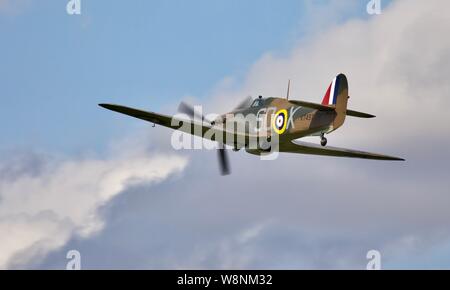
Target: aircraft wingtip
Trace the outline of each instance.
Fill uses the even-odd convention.
[[[110,109],[114,107],[114,105],[105,103],[101,103],[97,105],[99,106],[106,109]]]
[[[407,161],[403,158],[395,157],[394,156],[392,160],[397,161]]]

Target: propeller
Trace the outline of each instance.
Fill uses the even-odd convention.
[[[219,143],[219,147],[217,150],[220,170],[222,175],[228,175],[231,173],[228,156],[226,149],[224,144]],[[214,125],[214,122],[208,121],[205,117],[192,106],[184,102],[181,102],[178,107],[178,111],[187,115],[192,119],[200,119],[201,117],[202,122],[206,120],[206,121]],[[245,109],[251,106],[253,102],[253,98],[249,96],[240,103],[234,110],[235,111]]]
[[[201,118],[202,122],[204,120],[204,116],[199,112],[195,110],[195,108],[188,104],[184,102],[182,102],[179,104],[178,111],[187,115],[192,119],[193,119]]]
[[[250,107],[253,102],[253,98],[249,96],[239,104],[234,110],[238,110],[245,109],[249,107]]]
[[[228,157],[226,150],[223,145],[218,149],[218,156],[220,169],[223,176],[231,174],[230,169]]]
[[[231,173],[228,159],[227,152],[224,145],[220,143],[219,144],[218,153],[218,157],[220,169],[223,176],[228,175]],[[199,112],[195,110],[195,108],[188,104],[184,102],[181,102],[178,108],[178,111],[187,115],[191,118],[194,119],[201,118],[202,121],[205,120],[204,116]]]

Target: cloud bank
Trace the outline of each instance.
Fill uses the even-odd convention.
[[[126,189],[141,184],[155,184],[161,182],[173,174],[182,171],[188,161],[184,158],[173,154],[158,154],[141,151],[134,146],[114,150],[109,157],[103,158],[57,159],[46,157],[29,157],[16,158],[0,165],[0,235],[2,239],[0,246],[0,269],[23,265],[46,255],[49,251],[57,249],[62,246],[73,236],[88,238],[102,229],[105,221],[99,216],[99,209],[117,195]]]

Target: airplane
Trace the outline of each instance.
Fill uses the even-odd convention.
[[[347,77],[343,74],[339,74],[333,80],[329,86],[320,104],[309,102],[289,99],[290,81],[286,98],[272,97],[264,98],[260,96],[255,99],[248,97],[229,113],[221,115],[212,121],[207,120],[203,115],[199,116],[197,110],[184,102],[180,103],[179,111],[188,116],[188,119],[175,116],[170,116],[114,104],[99,104],[101,107],[153,123],[166,127],[204,138],[218,143],[218,154],[220,167],[222,175],[230,175],[230,168],[226,151],[226,145],[231,146],[235,152],[243,148],[250,154],[263,155],[272,152],[305,154],[378,160],[395,161],[406,161],[402,158],[350,149],[326,146],[328,139],[324,137],[343,125],[347,116],[361,118],[374,118],[374,115],[347,109],[349,91]],[[258,123],[245,127],[244,131],[228,130],[227,126],[230,118],[235,125],[240,122],[232,119],[236,116],[256,116],[267,123],[265,127]],[[259,138],[262,134],[270,143],[270,148],[264,143],[259,143],[255,146],[249,146],[251,138]],[[308,143],[297,140],[309,136],[320,136],[320,144]],[[230,135],[234,138],[225,138]],[[258,131],[258,137],[254,133]]]

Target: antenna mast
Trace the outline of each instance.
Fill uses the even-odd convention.
[[[289,100],[290,92],[290,85],[291,81],[289,78],[288,82],[287,93],[287,97],[286,95],[287,100]]]

